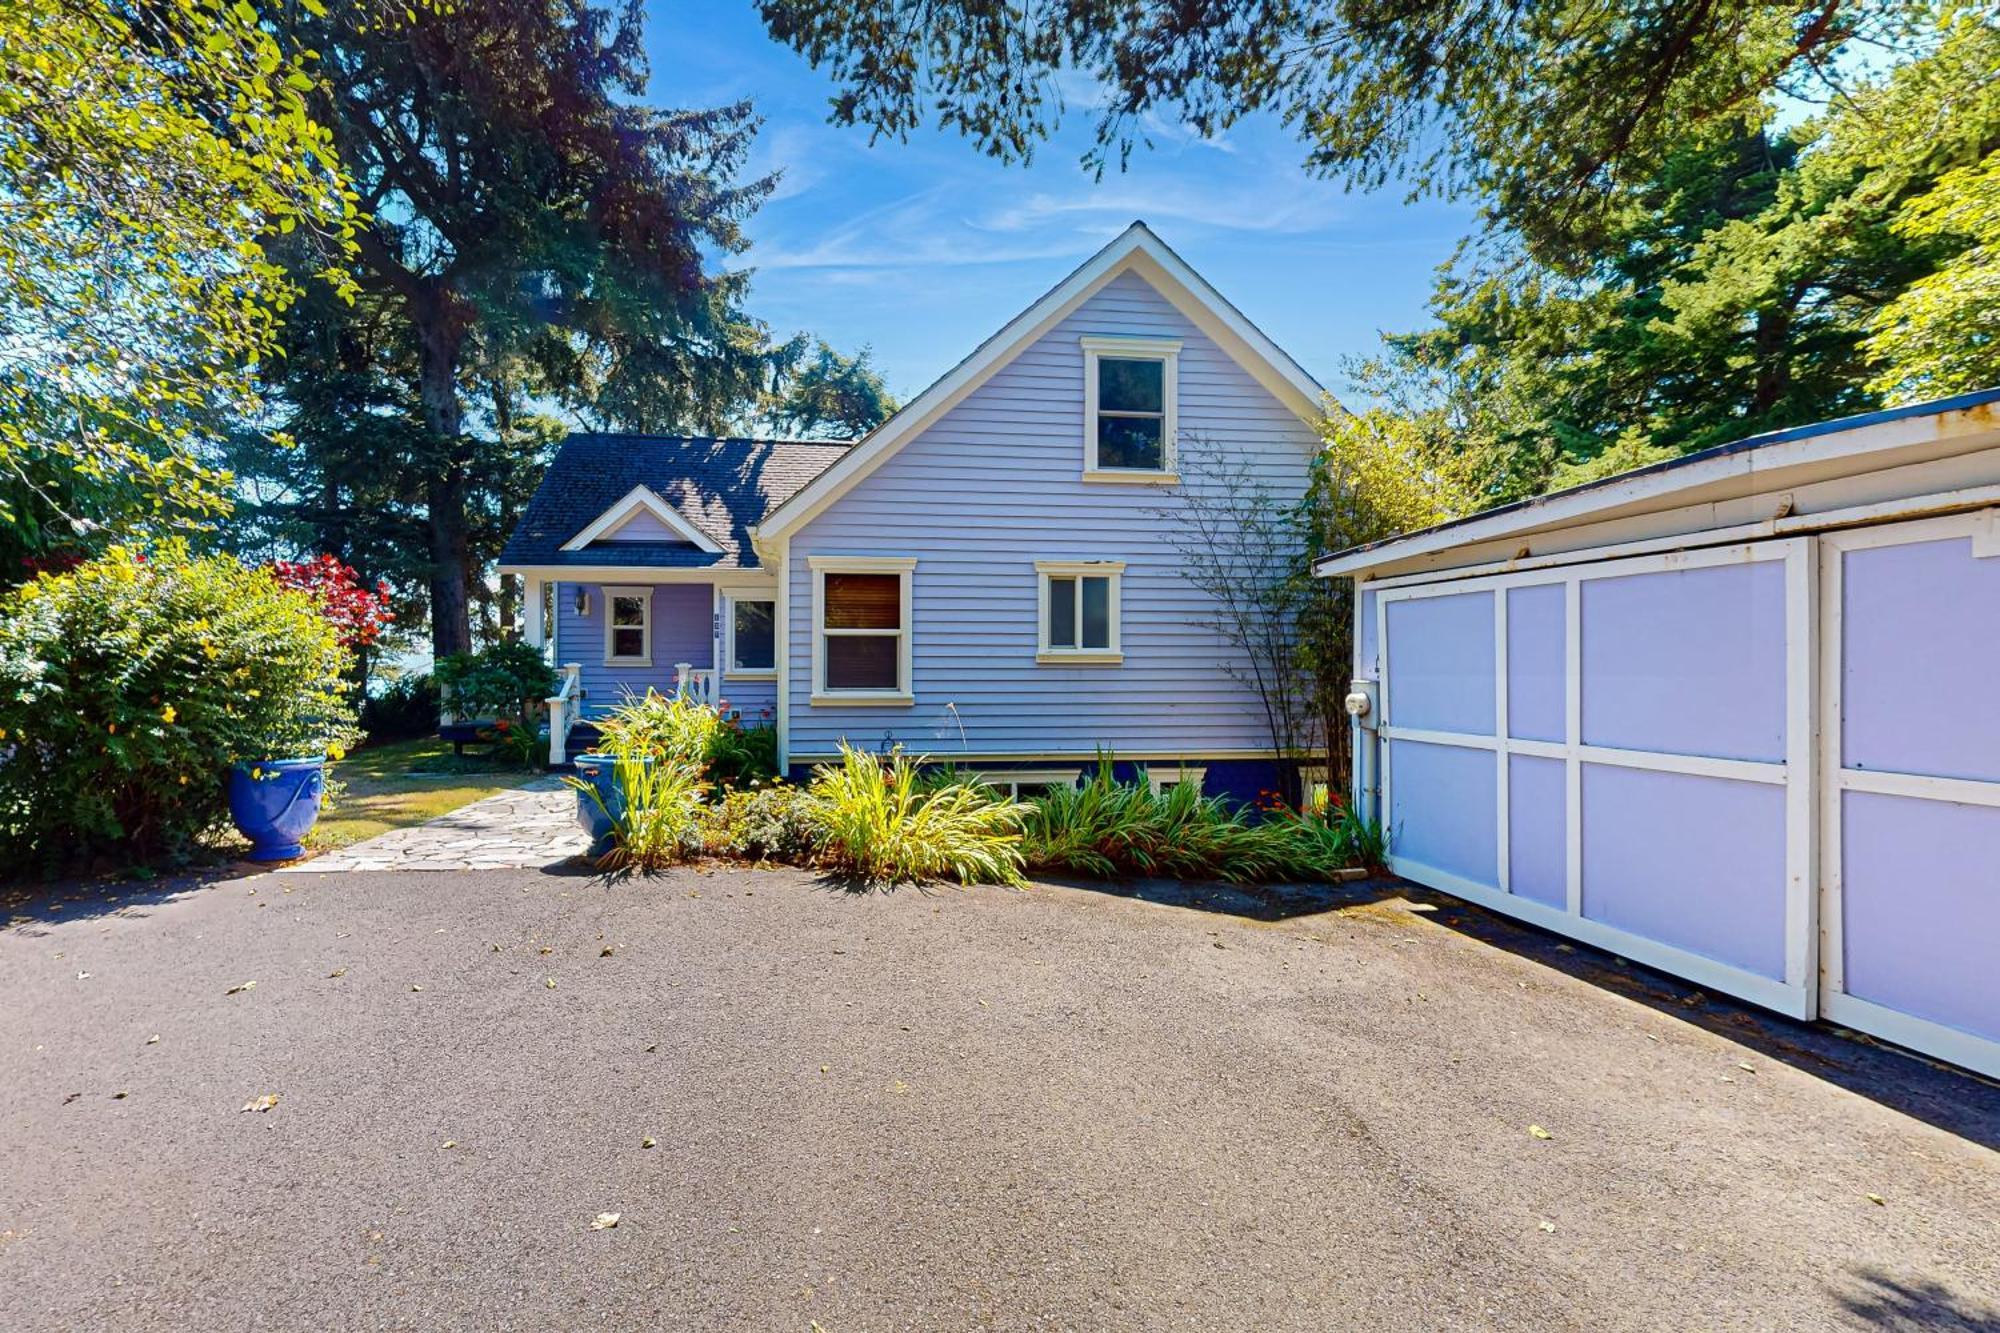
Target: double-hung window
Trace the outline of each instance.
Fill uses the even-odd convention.
[[[651,665],[651,619],[652,589],[647,587],[605,587],[605,661],[636,665]]]
[[[1177,393],[1179,340],[1089,336],[1082,338],[1085,374],[1085,454],[1083,474],[1084,481],[1168,484],[1176,482]]]
[[[1114,664],[1122,661],[1120,608],[1123,562],[1107,561],[1037,561],[1039,623],[1037,660],[1046,663],[1087,663]]]
[[[766,597],[733,595],[729,599],[725,626],[727,675],[748,678],[775,676],[776,617],[774,600]]]
[[[892,557],[809,556],[814,610],[813,703],[907,704],[912,702],[911,683],[912,638],[911,591],[915,559]]]

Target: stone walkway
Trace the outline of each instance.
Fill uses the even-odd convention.
[[[342,871],[397,871],[484,870],[549,866],[585,852],[589,838],[575,822],[575,792],[553,776],[480,800],[421,826],[396,830],[334,852],[283,868],[280,873],[320,873]]]

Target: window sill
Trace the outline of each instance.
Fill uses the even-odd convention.
[[[775,680],[778,674],[775,668],[769,669],[734,669],[724,672],[724,680],[762,681],[767,680]]]
[[[651,657],[639,658],[606,656],[603,660],[605,666],[633,666],[650,668],[653,664]]]
[[[1043,664],[1088,665],[1110,665],[1121,664],[1124,659],[1123,653],[1117,651],[1041,650],[1036,655],[1036,662]]]
[[[1181,480],[1177,473],[1121,469],[1085,469],[1080,476],[1084,483],[1101,483],[1166,486],[1179,484]]]
[[[864,706],[901,707],[913,706],[915,697],[911,694],[900,692],[836,692],[814,692],[809,699],[809,705],[816,707]]]

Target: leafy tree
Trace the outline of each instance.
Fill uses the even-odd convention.
[[[1310,559],[1436,524],[1480,508],[1486,501],[1495,460],[1464,444],[1469,418],[1479,409],[1464,398],[1445,394],[1428,407],[1375,407],[1355,414],[1331,408],[1321,424],[1323,448],[1314,460],[1307,490],[1291,517],[1309,559],[1292,577],[1298,588],[1298,657],[1305,693],[1301,706],[1315,719],[1326,746],[1330,790],[1342,790],[1352,761],[1344,701],[1353,674],[1355,590],[1351,580],[1313,578]]]
[[[636,102],[646,83],[639,0],[600,6],[581,0],[463,0],[393,32],[344,7],[294,21],[297,40],[321,53],[322,79],[312,109],[331,128],[365,220],[357,227],[354,283],[388,323],[372,344],[381,384],[396,382],[419,430],[414,440],[398,427],[389,436],[411,446],[402,480],[422,479],[409,513],[420,521],[428,575],[432,646],[441,657],[471,647],[470,605],[480,570],[477,511],[495,472],[496,429],[479,419],[478,392],[501,383],[509,396],[535,392],[632,429],[714,428],[761,395],[783,354],[740,309],[747,276],[710,271],[710,256],[742,250],[741,220],[768,194],[770,180],[737,181],[755,124],[746,103],[702,111],[660,111]]]
[[[871,362],[871,349],[864,348],[852,358],[841,355],[822,339],[811,358],[785,376],[780,393],[764,415],[779,433],[798,438],[850,439],[863,436],[893,415],[899,406]]]
[[[275,263],[266,246],[276,234],[309,235],[337,249],[352,213],[329,132],[309,111],[313,64],[290,36],[267,25],[264,7],[207,0],[12,0],[0,14],[0,344],[0,580],[17,580],[23,559],[98,545],[108,536],[187,525],[227,510],[229,482],[198,457],[222,418],[254,406],[253,366],[273,350],[277,315],[298,292],[298,278]]]
[[[1218,134],[1248,112],[1273,110],[1302,135],[1310,168],[1368,188],[1401,178],[1418,190],[1473,191],[1490,201],[1544,258],[1586,259],[1602,207],[1623,188],[1655,176],[1673,153],[1739,120],[1768,118],[1768,92],[1807,81],[1859,39],[1887,42],[1903,36],[1917,0],[1709,0],[1705,3],[1488,2],[1484,0],[1276,0],[1191,4],[1168,0],[1029,0],[1010,6],[975,0],[759,0],[770,33],[830,71],[839,86],[832,119],[902,136],[931,116],[1001,159],[1026,159],[1063,113],[1051,74],[1068,68],[1088,72],[1102,89],[1094,165],[1128,154],[1147,115],[1177,116],[1202,135]]]

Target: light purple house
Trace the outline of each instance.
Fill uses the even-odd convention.
[[[776,725],[783,762],[794,772],[833,756],[842,740],[873,751],[891,747],[985,770],[996,781],[1024,787],[1071,781],[1104,749],[1159,783],[1187,781],[1246,797],[1272,785],[1276,755],[1257,700],[1228,670],[1230,651],[1175,547],[1176,506],[1225,456],[1285,499],[1302,494],[1325,400],[1319,385],[1141,224],[1133,225],[865,439],[848,444],[593,435],[572,438],[557,457],[500,563],[527,582],[528,633],[569,676],[553,743],[560,758],[568,720],[613,706],[625,691],[685,689]]]
[[[2000,436],[2000,389],[1768,435],[1327,558],[1317,572],[1357,579],[1357,801],[1382,813],[1398,873],[1796,1017],[1830,1019],[2000,1076]]]

